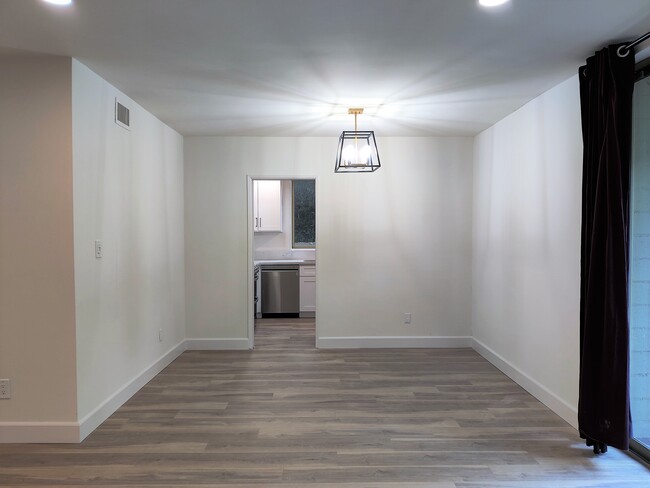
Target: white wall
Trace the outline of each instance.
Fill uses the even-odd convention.
[[[320,345],[432,345],[421,338],[474,336],[476,348],[574,424],[577,399],[579,288],[581,144],[577,79],[567,80],[475,138],[473,171],[471,138],[379,138],[383,167],[374,174],[339,175],[332,172],[336,138],[187,138],[183,173],[183,138],[78,62],[66,58],[25,54],[4,50],[0,52],[0,270],[0,377],[13,379],[13,399],[0,401],[0,440],[12,440],[12,424],[23,422],[35,427],[69,427],[107,415],[153,372],[177,355],[184,338],[243,338],[247,336],[248,283],[246,175],[317,177],[318,296]],[[112,122],[115,95],[131,108],[132,130],[127,132]],[[94,239],[104,242],[104,258],[94,259]],[[402,312],[413,313],[413,325],[402,324]]]
[[[473,333],[478,349],[572,424],[576,426],[578,381],[582,138],[581,134],[578,81],[576,76],[553,88],[475,138],[473,265]]]
[[[247,240],[247,193],[246,176],[317,176],[317,200],[318,332],[321,338],[469,336],[471,317],[471,244],[472,138],[378,138],[383,167],[373,174],[335,174],[333,170],[337,139],[331,138],[189,137],[185,141],[186,297],[188,338],[243,338],[247,337],[248,281]],[[409,327],[403,324],[403,312],[413,313],[413,323]],[[319,345],[340,346],[346,342],[334,340]]]
[[[22,53],[0,49],[0,377],[12,380],[12,399],[0,401],[0,441],[17,441],[21,431],[44,428],[46,435],[56,436],[58,427],[73,425],[76,420],[75,324],[73,260],[71,95],[70,84],[70,58]]]
[[[183,191],[183,138],[79,62],[72,60],[72,109],[74,160],[74,264],[76,287],[78,408],[81,422],[94,414],[101,416],[110,413],[124,395],[150,366],[156,364],[185,339]],[[131,130],[127,131],[114,123],[114,102],[116,95],[131,111]],[[103,242],[103,259],[94,258],[94,242],[97,238]],[[159,342],[159,329],[163,330],[163,341]]]

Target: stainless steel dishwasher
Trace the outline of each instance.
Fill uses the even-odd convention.
[[[261,293],[262,317],[298,317],[300,309],[300,290],[299,265],[277,265],[262,265],[261,272]]]

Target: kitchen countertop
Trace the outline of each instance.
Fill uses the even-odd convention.
[[[289,264],[308,265],[315,265],[315,260],[291,259],[265,259],[263,260],[254,260],[254,265],[285,265]]]

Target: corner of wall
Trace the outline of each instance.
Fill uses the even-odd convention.
[[[0,401],[0,442],[26,442],[38,440],[72,442],[78,432],[76,421],[76,391],[74,279],[72,173],[71,58],[4,49],[0,54],[0,115],[2,130],[0,136],[0,231],[2,235],[2,251],[0,255],[0,304],[2,327],[0,346],[0,376],[12,381],[12,398]]]

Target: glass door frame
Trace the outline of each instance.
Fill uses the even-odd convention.
[[[650,464],[650,447],[647,446],[638,441],[634,436],[630,440],[630,450],[646,462]],[[640,81],[650,76],[650,58],[647,58],[636,64],[635,71],[635,84]],[[631,253],[632,236],[630,236],[630,243],[629,252]],[[633,176],[633,172],[631,167],[630,175],[631,179]],[[631,281],[628,286],[628,290],[631,291]],[[630,270],[628,279],[629,281],[631,274],[631,268]],[[628,308],[630,304],[630,299],[628,296]],[[630,189],[632,189],[632,182],[630,182]],[[632,424],[634,427],[634,420],[632,417]],[[632,200],[630,197],[630,205],[632,205]],[[633,165],[633,159],[630,164]],[[630,214],[630,219],[633,217]],[[633,105],[633,111],[635,109]]]

